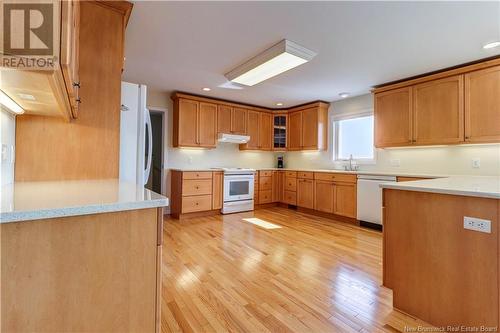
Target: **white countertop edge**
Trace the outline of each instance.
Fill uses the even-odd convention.
[[[4,212],[0,214],[0,224],[16,222],[22,222],[52,218],[66,217],[97,214],[142,209],[165,207],[169,205],[169,201],[168,198],[162,199],[158,199],[136,202],[110,203],[84,205],[84,206],[42,209],[27,211]]]
[[[408,191],[421,192],[442,194],[455,195],[473,197],[478,197],[496,199],[500,199],[500,193],[496,193],[480,191],[459,190],[453,189],[438,188],[426,187],[417,187],[411,186],[395,183],[387,183],[379,185],[382,188],[400,190]]]

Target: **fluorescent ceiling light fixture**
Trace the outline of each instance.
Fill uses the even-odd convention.
[[[211,89],[207,87],[202,88],[203,91],[210,91]]]
[[[283,106],[284,104],[280,102],[276,103],[276,106]]]
[[[346,98],[350,96],[350,94],[346,92],[342,92],[344,93],[340,93],[339,96],[342,98]]]
[[[483,49],[490,49],[495,48],[499,46],[500,46],[500,41],[496,41],[488,43],[483,46]]]
[[[252,86],[289,70],[309,61],[317,54],[289,40],[283,40],[254,57],[245,63],[239,66],[225,75],[228,80],[240,84],[248,86]]]
[[[4,106],[12,112],[18,114],[23,114],[24,112],[23,108],[20,106],[13,100],[1,90],[0,91],[0,105]]]

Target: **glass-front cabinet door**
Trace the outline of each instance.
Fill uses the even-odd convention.
[[[285,150],[287,141],[287,114],[278,114],[274,116],[273,129],[273,150]]]

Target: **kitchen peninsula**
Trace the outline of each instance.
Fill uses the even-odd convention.
[[[383,248],[383,285],[393,290],[393,307],[438,327],[454,326],[475,327],[499,327],[499,289],[498,280],[500,276],[498,259],[499,237],[498,224],[500,220],[500,176],[455,176],[447,178],[399,183],[383,184],[384,243]]]
[[[169,205],[167,198],[133,184],[116,180],[17,182],[2,187],[0,224],[2,285],[1,292],[1,330],[7,331],[155,331],[159,319],[160,269],[162,242],[162,207]]]

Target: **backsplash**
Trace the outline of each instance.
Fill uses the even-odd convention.
[[[427,147],[392,149],[377,149],[376,154],[377,155],[376,164],[360,165],[360,170],[367,171],[401,172],[406,173],[441,174],[468,175],[500,175],[500,144],[493,145],[473,145],[434,147]],[[321,169],[342,168],[342,163],[333,163],[333,155],[332,151],[327,151],[323,152],[288,152],[286,156],[285,165],[289,168],[304,168]],[[472,164],[473,159],[479,159],[480,163],[480,168],[474,168]],[[399,166],[393,166],[399,163]]]

